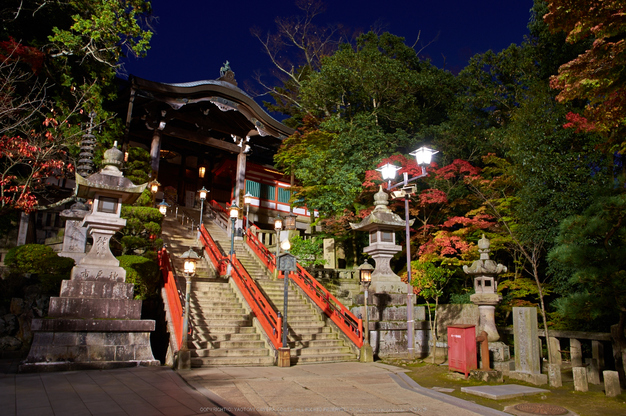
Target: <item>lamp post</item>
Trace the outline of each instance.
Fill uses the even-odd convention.
[[[203,185],[202,189],[198,190],[197,192],[198,192],[201,203],[200,218],[199,223],[199,227],[202,226],[203,222],[203,210],[204,202],[206,199],[208,191],[209,192]]]
[[[426,147],[422,147],[409,154],[416,157],[416,161],[422,168],[422,174],[410,179],[408,177],[408,173],[404,172],[403,177],[403,181],[391,186],[391,181],[395,176],[398,168],[388,164],[376,170],[381,171],[383,179],[388,181],[388,186],[390,190],[398,186],[402,185],[401,190],[392,192],[393,198],[404,198],[405,208],[405,230],[407,269],[407,343],[408,357],[411,361],[414,357],[414,323],[413,312],[414,304],[411,271],[410,233],[409,214],[409,202],[411,195],[416,194],[416,187],[408,183],[426,176],[426,172],[425,167],[431,163],[432,156],[439,152]]]
[[[189,316],[190,304],[191,282],[191,278],[195,275],[196,269],[196,263],[200,256],[191,248],[179,257],[184,260],[183,273],[186,281],[185,300],[185,304],[183,320],[183,329],[181,347],[179,354],[179,359],[178,363],[179,369],[190,369],[190,353],[188,349]]]
[[[359,267],[360,277],[360,281],[364,288],[364,305],[365,309],[364,318],[364,341],[361,348],[360,361],[363,362],[373,362],[373,350],[370,343],[368,310],[368,291],[371,281],[373,267],[365,260],[363,264]]]
[[[167,214],[167,209],[171,206],[164,200],[158,204],[158,206],[159,212],[164,216],[168,215]]]
[[[235,228],[235,224],[239,214],[239,207],[233,202],[229,210],[229,216],[231,220],[231,246],[229,255],[230,259],[230,262],[228,266],[227,274],[230,276],[233,259],[235,253],[234,246]]]
[[[248,192],[244,195],[244,203],[246,207],[246,221],[245,228],[247,229],[249,225],[250,220],[249,219],[249,209],[253,199],[253,195]]]
[[[276,259],[276,269],[278,274],[281,270],[284,275],[284,304],[282,322],[282,346],[278,352],[278,361],[277,365],[280,367],[290,367],[290,348],[288,344],[288,327],[287,323],[288,307],[288,285],[289,273],[297,271],[297,264],[295,256],[291,255],[288,251],[290,248],[290,243],[288,239],[279,244],[285,252],[277,256]]]
[[[152,207],[154,208],[155,206],[156,194],[158,191],[160,184],[156,179],[154,180],[153,180],[149,183],[149,187],[152,194]]]

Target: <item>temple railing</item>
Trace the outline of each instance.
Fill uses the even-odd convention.
[[[281,347],[282,329],[282,319],[272,306],[256,283],[250,276],[238,259],[233,254],[232,263],[230,258],[223,254],[211,236],[202,224],[200,232],[200,240],[204,247],[213,265],[218,271],[220,275],[226,275],[228,263],[231,265],[230,270],[231,277],[239,289],[273,346],[277,349]]]
[[[181,300],[181,295],[182,293],[177,286],[176,279],[167,249],[163,248],[158,253],[158,262],[163,278],[165,291],[174,331],[174,339],[177,349],[180,350],[182,342],[183,326],[183,305],[184,301]]]
[[[304,292],[337,326],[359,349],[363,344],[363,333],[362,320],[358,318],[353,314],[324,287],[303,268],[298,263],[297,268],[298,271],[289,275],[293,280]],[[249,228],[246,232],[248,246],[254,251],[262,262],[271,272],[275,272],[276,268],[276,257],[264,246],[260,242],[254,234]],[[279,273],[279,278],[283,278],[282,273]]]
[[[208,203],[208,207],[212,212],[211,217],[212,221],[222,228],[223,230],[227,232],[229,227],[228,222],[228,217],[229,219],[228,213],[225,208],[218,203],[214,200],[212,200]]]

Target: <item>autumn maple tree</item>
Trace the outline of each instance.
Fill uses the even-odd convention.
[[[574,43],[587,40],[591,43],[589,48],[582,54],[561,66],[558,75],[553,75],[550,82],[552,87],[561,91],[556,99],[562,102],[579,99],[586,100],[585,115],[570,114],[566,126],[575,128],[580,131],[598,131],[608,137],[608,143],[623,153],[626,149],[626,144],[621,133],[626,129],[626,84],[623,73],[626,62],[626,4],[621,0],[553,0],[548,2],[549,13],[545,14],[544,19],[553,31],[564,31],[567,35],[567,42]]]

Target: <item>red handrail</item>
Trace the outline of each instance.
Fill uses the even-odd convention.
[[[233,254],[232,264],[231,259],[227,256],[222,254],[217,245],[206,229],[203,224],[201,228],[201,234],[200,239],[213,264],[222,276],[226,273],[227,264],[231,263],[231,275],[265,332],[275,348],[281,348],[282,328],[282,319],[272,307],[261,291],[256,283],[249,275],[243,266]]]
[[[176,282],[171,265],[168,252],[164,247],[158,253],[158,260],[160,268],[161,269],[168,301],[168,304],[174,329],[174,338],[177,348],[180,350],[182,342],[183,322],[183,309],[177,287]]]
[[[363,344],[363,336],[362,319],[358,318],[353,314],[313,277],[303,268],[298,264],[298,269],[297,273],[290,273],[290,276],[302,289],[342,331],[359,349]],[[256,237],[249,228],[246,232],[247,236],[247,243],[268,268],[273,273],[276,268],[276,262],[275,257]],[[278,273],[280,279],[282,274]]]

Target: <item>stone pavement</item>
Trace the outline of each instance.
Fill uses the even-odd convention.
[[[337,416],[354,415],[362,416],[391,414],[396,415],[452,415],[456,416],[477,415],[507,415],[504,413],[428,389],[422,388],[405,374],[402,368],[376,363],[366,364],[355,362],[302,365],[287,368],[271,367],[220,367],[189,370],[179,373],[197,390],[206,394],[213,394],[212,399],[217,405],[211,410],[223,410],[236,415],[294,415],[321,414]]]
[[[451,415],[455,416],[478,415],[506,415],[501,412],[421,387],[405,375],[403,369],[378,363],[367,364],[350,362],[344,363],[301,365],[289,368],[267,367],[218,367],[189,370],[178,373],[167,367],[137,367],[121,369],[25,374],[0,373],[0,415],[72,416],[87,415],[167,416],[208,415],[281,415],[325,414],[334,416],[355,415]]]

